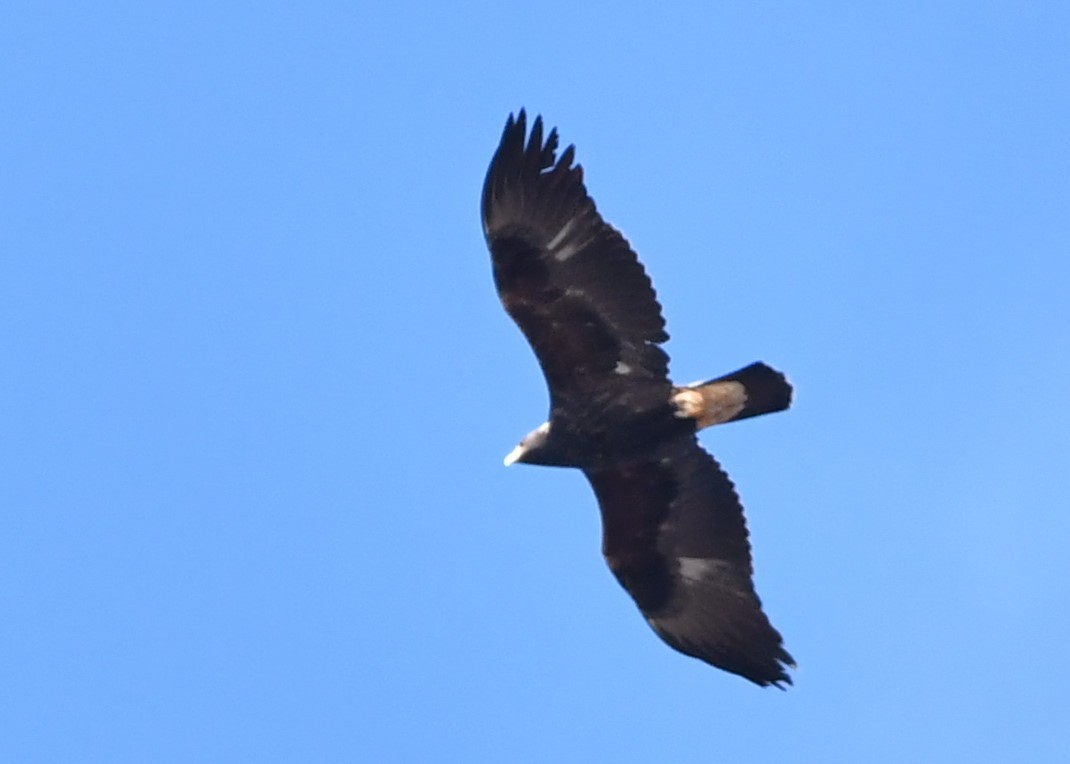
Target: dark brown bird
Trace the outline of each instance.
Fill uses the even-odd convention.
[[[696,439],[700,428],[787,409],[793,391],[782,374],[759,362],[706,383],[677,387],[669,380],[665,324],[652,284],[626,240],[600,216],[586,190],[573,145],[557,155],[558,137],[555,129],[544,138],[541,116],[536,118],[528,137],[524,110],[510,116],[487,173],[482,195],[482,220],[500,300],[532,346],[546,378],[550,396],[550,419],[523,439],[504,461],[581,468],[595,491],[603,522],[603,553],[611,571],[636,602],[647,622],[673,648],[763,686],[792,684],[785,668],[795,664],[763,611],[753,585],[751,555],[742,506],[730,479]]]

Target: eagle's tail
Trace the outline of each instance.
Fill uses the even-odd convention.
[[[788,409],[791,403],[792,387],[784,375],[761,362],[756,362],[746,367],[706,382],[674,388],[673,401],[678,410],[678,415],[695,419],[698,429]]]

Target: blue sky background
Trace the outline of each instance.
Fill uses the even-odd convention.
[[[162,761],[1064,761],[1069,748],[1070,518],[1070,7],[1064,3],[496,3],[14,3],[0,12],[0,601],[0,760],[25,762]],[[702,439],[735,479],[749,514],[759,591],[799,665],[791,691],[765,690],[676,654],[658,641],[603,565],[595,500],[579,473],[501,465],[501,457],[546,414],[545,388],[530,350],[498,304],[477,216],[481,180],[508,113],[522,106],[544,115],[577,150],[599,208],[639,250],[666,307],[676,379],[709,378],[760,358],[788,372],[798,392],[791,412],[707,432]]]

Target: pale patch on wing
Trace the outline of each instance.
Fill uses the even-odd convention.
[[[561,262],[565,261],[571,257],[583,247],[572,243],[554,251],[554,256],[557,261]]]
[[[725,560],[712,558],[685,557],[681,556],[676,558],[680,576],[689,582],[711,581],[719,577],[729,580],[736,575],[733,565]]]
[[[575,218],[571,218],[548,243],[547,246],[551,251],[556,251],[558,247],[571,231],[575,222]]]
[[[689,581],[700,581],[707,577],[715,568],[715,561],[706,558],[684,557],[678,557],[677,562],[679,566],[679,572],[681,576]]]
[[[613,369],[613,373],[620,375],[629,375],[632,371],[632,367],[622,361],[618,361]]]
[[[553,236],[547,244],[547,248],[552,252],[555,259],[559,262],[563,262],[569,259],[583,248],[584,242],[568,241],[569,238],[576,226],[578,218],[573,217]]]

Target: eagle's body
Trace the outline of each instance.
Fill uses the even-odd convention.
[[[742,509],[731,481],[697,441],[697,429],[788,408],[792,391],[782,375],[760,362],[701,385],[675,387],[668,377],[668,357],[659,345],[669,338],[651,282],[624,237],[601,219],[583,184],[582,168],[573,165],[574,149],[569,146],[558,160],[556,130],[543,141],[542,118],[536,118],[528,140],[524,111],[510,118],[486,176],[482,204],[484,232],[492,255],[495,283],[504,306],[529,340],[546,377],[551,399],[549,420],[526,437],[505,461],[580,468],[594,488],[603,519],[603,552],[612,572],[629,592],[654,630],[674,648],[762,685],[792,682],[783,668],[793,663],[778,633],[768,622],[753,587],[749,545]]]

